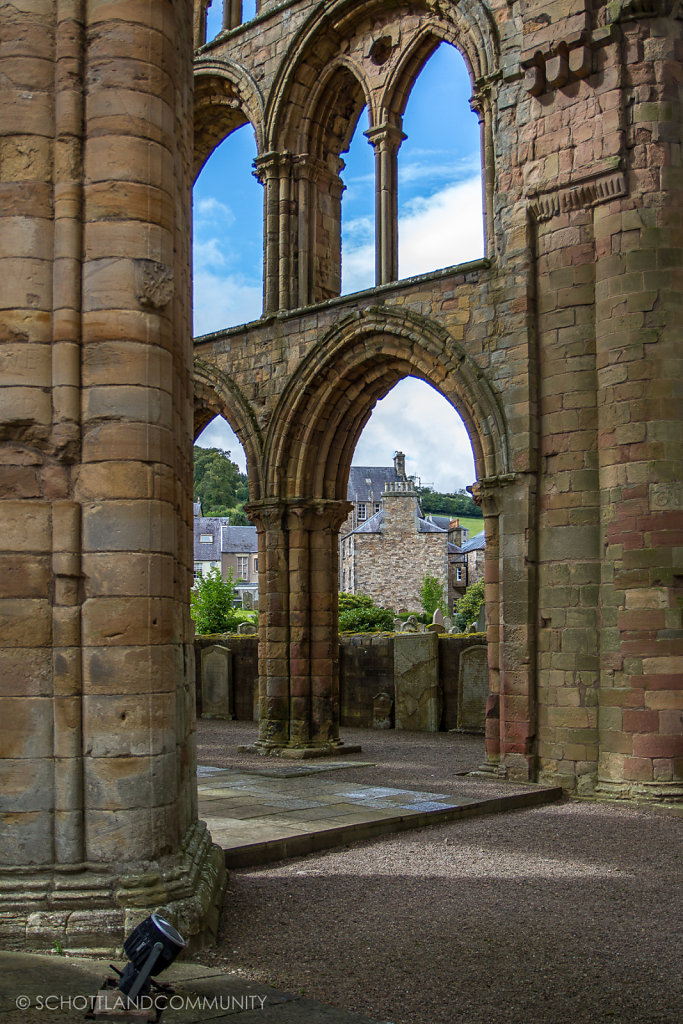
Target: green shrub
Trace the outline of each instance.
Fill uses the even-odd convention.
[[[365,606],[350,609],[339,614],[339,631],[356,633],[393,631],[394,625],[394,616],[392,610]]]
[[[455,615],[464,619],[465,627],[476,621],[478,617],[480,609],[484,603],[484,579],[468,587],[463,596],[456,602],[455,609]]]
[[[375,607],[372,598],[363,594],[352,594],[345,592],[340,592],[338,596],[338,609],[340,614],[358,608],[370,608]]]
[[[223,578],[219,569],[215,567],[197,579],[191,594],[191,616],[194,621],[196,633],[202,635],[227,632],[236,628],[237,618],[234,607],[236,589],[231,570],[228,571],[227,578]]]

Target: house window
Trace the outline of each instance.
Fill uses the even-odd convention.
[[[202,570],[202,563],[194,563],[194,574],[195,580],[203,575]]]
[[[246,582],[249,580],[249,560],[248,556],[237,556],[237,576],[239,580]]]
[[[463,577],[463,573],[462,566],[461,568],[460,566],[456,568],[456,580],[457,582],[461,582]]]
[[[363,502],[359,502],[357,509],[357,518],[359,522],[365,521],[367,518],[367,503]]]
[[[258,573],[258,559],[256,556],[253,561],[253,565],[254,573]]]
[[[200,543],[213,543],[213,534],[206,534],[200,534],[199,539]]]
[[[381,503],[379,502],[375,502],[374,505],[374,514],[378,513],[380,511],[381,507]]]

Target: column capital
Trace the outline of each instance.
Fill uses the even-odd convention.
[[[368,129],[364,134],[375,150],[392,149],[397,151],[402,143],[407,137],[403,132],[399,125],[388,122]]]
[[[254,174],[262,184],[271,178],[279,177],[282,172],[287,170],[291,167],[292,159],[292,155],[287,151],[280,152],[272,151],[256,157],[253,162]]]
[[[294,498],[292,499],[265,499],[245,505],[245,513],[256,522],[257,527],[263,530],[301,528],[312,531],[329,528],[338,530],[348,515],[353,506],[350,502],[327,499],[312,498],[306,499]]]

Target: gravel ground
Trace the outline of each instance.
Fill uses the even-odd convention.
[[[681,1020],[681,924],[680,817],[626,805],[567,802],[536,809],[457,822],[352,845],[345,849],[231,873],[218,945],[195,957],[201,963],[224,966],[227,971],[396,1024],[678,1024]],[[363,742],[362,759],[381,761],[378,768],[344,769],[348,781],[404,785],[449,793],[453,771],[482,761],[481,740],[451,736],[342,731],[346,742]],[[232,756],[231,748],[254,730],[250,723],[199,723],[199,763],[246,767],[255,762]],[[494,783],[478,782],[487,792]]]

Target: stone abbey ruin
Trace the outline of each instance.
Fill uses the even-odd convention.
[[[571,793],[670,800],[681,798],[680,636],[681,372],[683,22],[680,3],[664,0],[260,0],[255,18],[241,25],[241,4],[225,0],[225,32],[204,43],[206,0],[16,0],[2,7],[0,140],[1,626],[2,731],[0,933],[34,947],[110,949],[149,908],[159,908],[196,942],[214,929],[224,876],[221,854],[197,817],[192,628],[192,438],[219,412],[230,422],[248,453],[251,516],[260,533],[260,748],[311,747],[333,751],[339,743],[337,639],[337,530],[347,515],[346,483],[354,446],[377,400],[407,374],[432,383],[462,414],[471,438],[485,523],[489,681],[487,757],[491,770],[518,779],[558,781]],[[481,132],[485,259],[397,282],[396,165],[406,101],[422,66],[442,40],[457,46],[468,66]],[[260,321],[191,341],[190,201],[193,179],[218,143],[247,121],[254,127],[264,199],[264,313]],[[340,298],[340,159],[365,104],[376,161],[376,288]]]

